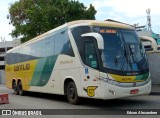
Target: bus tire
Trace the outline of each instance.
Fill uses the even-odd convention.
[[[68,83],[67,88],[67,96],[68,102],[71,104],[75,104],[73,105],[78,104],[79,100],[77,92],[77,89],[75,83],[72,81]]]
[[[20,80],[18,83],[18,89],[19,95],[23,96],[24,94],[23,87],[22,86],[22,82]]]
[[[19,94],[18,89],[16,82],[15,80],[13,83],[13,86],[14,94],[17,95]]]

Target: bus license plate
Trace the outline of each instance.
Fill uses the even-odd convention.
[[[131,94],[135,94],[139,93],[139,90],[137,89],[133,89],[135,90],[131,90],[130,93]]]

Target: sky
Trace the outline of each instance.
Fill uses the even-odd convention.
[[[106,19],[111,19],[126,23],[131,24],[139,23],[139,25],[146,25],[147,23],[147,19],[146,10],[150,8],[151,10],[151,16],[152,30],[156,33],[160,33],[160,0],[78,0],[86,6],[87,6],[88,8],[91,3],[95,8],[97,10],[96,17],[97,20],[103,21]],[[9,9],[10,4],[18,0],[1,0],[0,3],[0,37],[1,37],[7,41],[10,41],[14,39],[9,35],[14,28],[12,25],[9,25],[9,21],[6,16],[7,16],[8,12],[8,7]]]

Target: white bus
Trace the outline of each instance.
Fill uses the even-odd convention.
[[[156,42],[155,39],[152,38],[148,36],[140,36],[140,40],[142,41],[142,45],[143,44],[146,51],[157,51],[158,47]]]
[[[77,104],[79,101],[79,97],[91,98],[100,99],[113,99],[118,98],[138,95],[149,94],[151,90],[151,83],[146,55],[145,51],[140,40],[135,31],[132,27],[127,25],[115,22],[106,21],[86,20],[80,20],[67,23],[61,26],[39,36],[17,47],[12,49],[7,52],[6,61],[6,86],[11,89],[14,89],[14,93],[22,95],[25,91],[29,91],[55,94],[66,95],[70,104]]]

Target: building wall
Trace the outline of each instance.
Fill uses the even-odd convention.
[[[137,32],[139,36],[147,36],[152,37],[152,32],[150,31],[139,31]]]
[[[153,52],[147,52],[149,67],[149,68],[151,76],[152,84],[156,85],[160,85],[160,68],[159,70],[160,64],[160,51],[154,51],[156,52],[151,51]]]
[[[6,83],[5,78],[5,70],[1,70],[0,73],[0,84],[2,84]]]
[[[21,44],[20,40],[16,39],[17,40],[10,41],[6,41],[0,42],[0,83],[4,83],[5,81],[5,62],[6,52],[14,47],[15,47]]]

